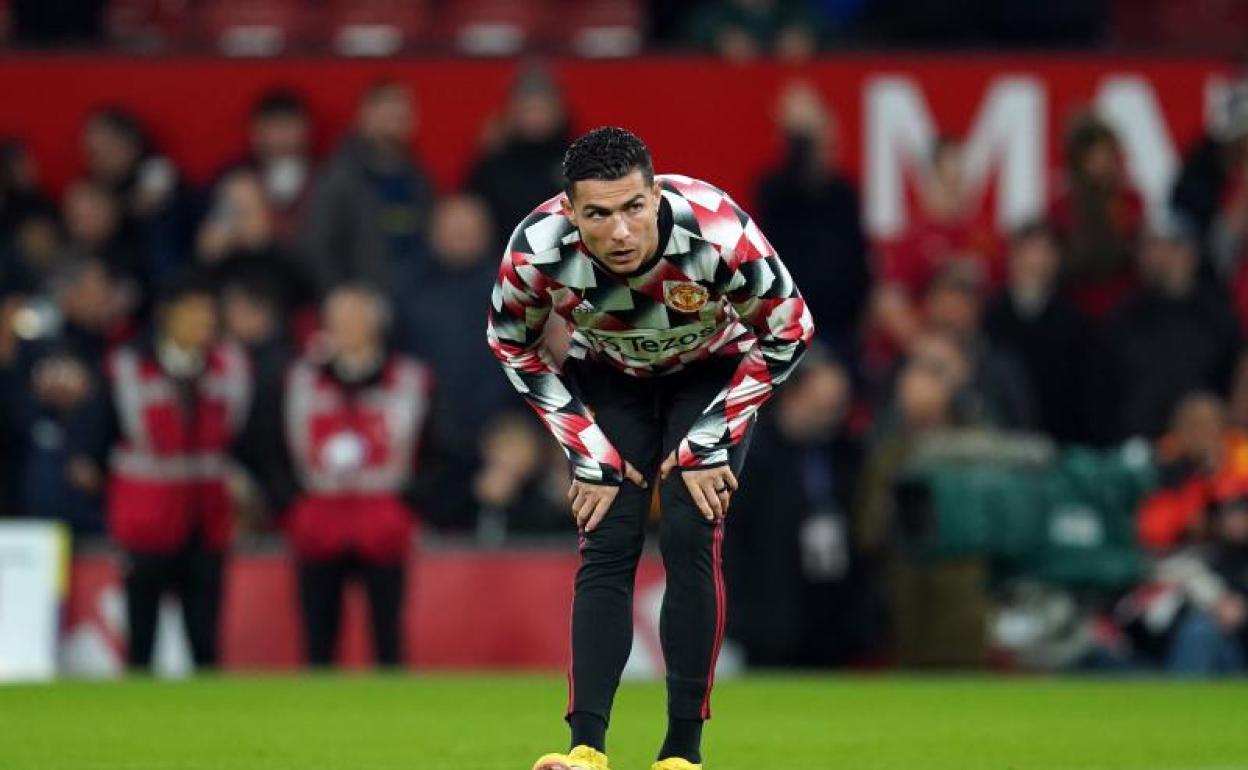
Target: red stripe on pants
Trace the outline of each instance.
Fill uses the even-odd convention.
[[[707,679],[707,686],[701,709],[701,715],[704,720],[711,718],[710,697],[714,682],[714,675],[724,635],[726,616],[726,594],[722,570],[722,543],[724,535],[723,519],[716,523],[713,541],[712,567],[715,585],[716,603],[716,628],[714,644]]]

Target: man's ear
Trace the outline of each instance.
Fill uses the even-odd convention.
[[[575,212],[569,196],[566,193],[560,196],[560,204],[562,212],[565,216],[575,224],[576,222]]]
[[[656,200],[660,200],[662,193],[662,187],[660,182],[657,180],[653,183],[652,192]]]

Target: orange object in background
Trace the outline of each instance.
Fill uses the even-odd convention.
[[[1179,544],[1188,533],[1199,529],[1203,523],[1205,512],[1211,503],[1248,494],[1248,435],[1233,430],[1225,438],[1224,463],[1211,475],[1194,474],[1186,481],[1178,486],[1159,490],[1146,499],[1141,508],[1138,523],[1138,534],[1142,544],[1152,549],[1166,549]],[[1160,451],[1164,456],[1167,451],[1166,438]]]

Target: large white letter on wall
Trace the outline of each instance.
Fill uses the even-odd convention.
[[[997,220],[1006,229],[1042,212],[1047,190],[1046,159],[1046,95],[1044,85],[1034,77],[1010,76],[993,80],[965,139],[968,182],[976,189],[984,189],[995,170],[997,174]],[[867,228],[874,237],[896,236],[906,228],[905,177],[908,170],[925,163],[937,131],[918,83],[909,77],[893,76],[872,79],[866,84],[863,135],[865,139],[864,178]]]
[[[1150,218],[1156,221],[1158,216],[1164,214],[1178,167],[1176,152],[1164,119],[1157,102],[1154,88],[1145,78],[1131,76],[1116,76],[1105,79],[1098,90],[1096,100],[1097,111],[1112,127],[1120,139],[1129,177],[1145,201]]]

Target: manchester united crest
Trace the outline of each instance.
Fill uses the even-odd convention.
[[[707,303],[709,296],[708,290],[701,285],[691,282],[665,282],[664,287],[665,303],[674,310],[684,313],[693,313],[698,311]]]

